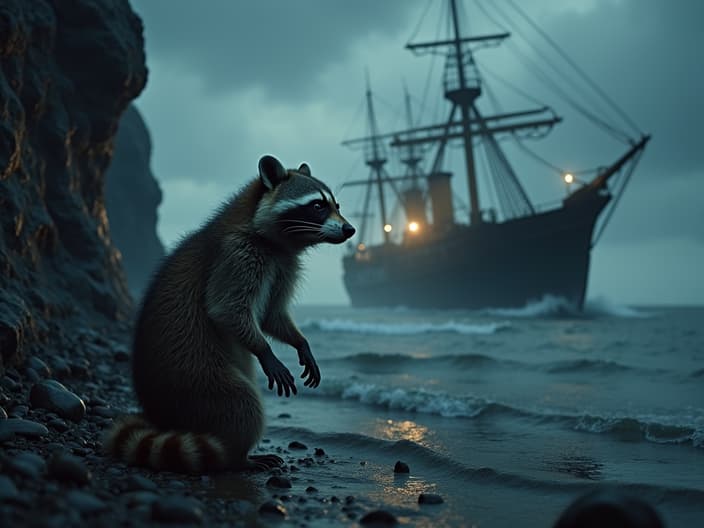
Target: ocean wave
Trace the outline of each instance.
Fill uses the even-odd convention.
[[[607,317],[634,318],[643,318],[652,317],[652,313],[643,312],[628,306],[616,303],[603,297],[599,297],[587,300],[583,310],[579,310],[575,304],[563,297],[548,294],[537,300],[529,301],[525,306],[516,308],[488,308],[480,312],[484,314],[497,317],[521,318],[570,317],[588,318]]]
[[[341,332],[374,335],[415,335],[433,333],[454,333],[466,335],[488,335],[510,328],[509,322],[473,323],[475,324],[450,321],[439,323],[422,322],[408,323],[386,323],[350,320],[346,319],[308,319],[301,325],[301,329],[317,330],[327,332]]]
[[[550,373],[565,373],[588,372],[609,373],[633,370],[633,368],[610,360],[579,358],[581,359],[558,361],[547,364],[545,370]]]
[[[637,416],[598,416],[585,413],[566,414],[562,411],[549,409],[526,409],[478,397],[450,395],[444,392],[419,388],[413,389],[380,386],[372,383],[364,383],[346,380],[330,380],[318,395],[349,400],[355,400],[361,403],[391,409],[435,415],[447,418],[474,419],[480,417],[493,417],[507,415],[535,420],[539,423],[554,423],[573,430],[611,435],[630,441],[643,440],[656,443],[679,444],[690,444],[695,447],[704,448],[704,419],[693,417],[688,424],[682,423],[673,423],[670,417],[641,415]]]

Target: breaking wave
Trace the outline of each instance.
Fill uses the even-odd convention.
[[[463,323],[452,321],[440,323],[421,322],[415,323],[388,323],[357,321],[345,319],[308,319],[300,327],[304,329],[315,330],[327,332],[342,332],[372,335],[414,335],[434,333],[453,333],[467,335],[489,335],[506,329],[512,326],[507,322],[473,323]]]
[[[357,401],[363,404],[404,411],[435,415],[447,418],[458,418],[471,419],[482,417],[510,416],[533,420],[539,423],[553,423],[572,430],[611,435],[621,439],[630,441],[643,440],[656,443],[669,444],[688,444],[704,449],[704,418],[692,416],[689,424],[679,423],[669,423],[671,418],[659,416],[598,416],[585,413],[568,414],[548,409],[522,409],[511,405],[471,396],[453,396],[443,392],[424,389],[409,389],[397,387],[385,387],[370,383],[364,383],[346,380],[330,380],[320,394],[322,396]]]
[[[646,318],[652,316],[652,313],[643,312],[627,306],[618,304],[603,297],[587,300],[582,311],[577,308],[575,304],[562,297],[550,295],[545,295],[541,299],[528,302],[525,306],[517,308],[487,308],[481,312],[493,316],[519,318],[560,317],[585,317],[590,318],[601,317]]]

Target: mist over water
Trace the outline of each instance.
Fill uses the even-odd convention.
[[[699,514],[704,503],[704,394],[702,379],[704,360],[704,308],[629,308],[603,299],[587,303],[584,312],[575,312],[563,300],[548,297],[519,309],[471,311],[361,310],[339,307],[299,307],[294,313],[320,364],[323,380],[317,391],[303,388],[295,399],[266,398],[272,428],[294,428],[299,434],[360,449],[363,456],[405,456],[411,465],[451,465],[452,472],[434,474],[444,492],[451,495],[464,486],[474,485],[489,473],[495,476],[493,493],[508,493],[505,485],[522,489],[577,490],[604,483],[633,488],[664,511],[668,519],[685,520],[692,512],[686,497],[698,496]],[[276,353],[293,368],[291,352],[280,346]],[[276,418],[282,412],[291,418]]]

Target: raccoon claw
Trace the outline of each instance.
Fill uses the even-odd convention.
[[[268,357],[259,360],[264,372],[268,379],[268,387],[270,391],[276,384],[278,396],[282,396],[285,392],[286,397],[289,397],[291,393],[297,394],[297,390],[295,386],[295,381],[289,370],[271,353]]]
[[[303,385],[312,388],[318,387],[320,380],[320,371],[307,343],[306,341],[299,349],[298,347],[299,362],[304,368],[301,378],[307,379],[306,380]]]

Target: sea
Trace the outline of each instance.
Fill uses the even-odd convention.
[[[323,376],[318,389],[299,388],[298,396],[284,399],[264,390],[270,435],[321,447],[343,465],[323,479],[342,496],[356,493],[393,509],[404,524],[423,526],[551,526],[564,508],[580,495],[600,488],[637,497],[654,506],[668,526],[704,526],[704,307],[626,307],[603,299],[590,301],[580,313],[559,298],[547,297],[521,308],[472,311],[433,311],[405,309],[355,309],[347,307],[295,307],[293,316],[309,341]],[[275,351],[297,376],[301,373],[294,350],[276,344]],[[417,504],[418,493],[441,494],[445,502],[432,511]],[[410,465],[409,476],[394,475],[392,469],[397,459]]]

